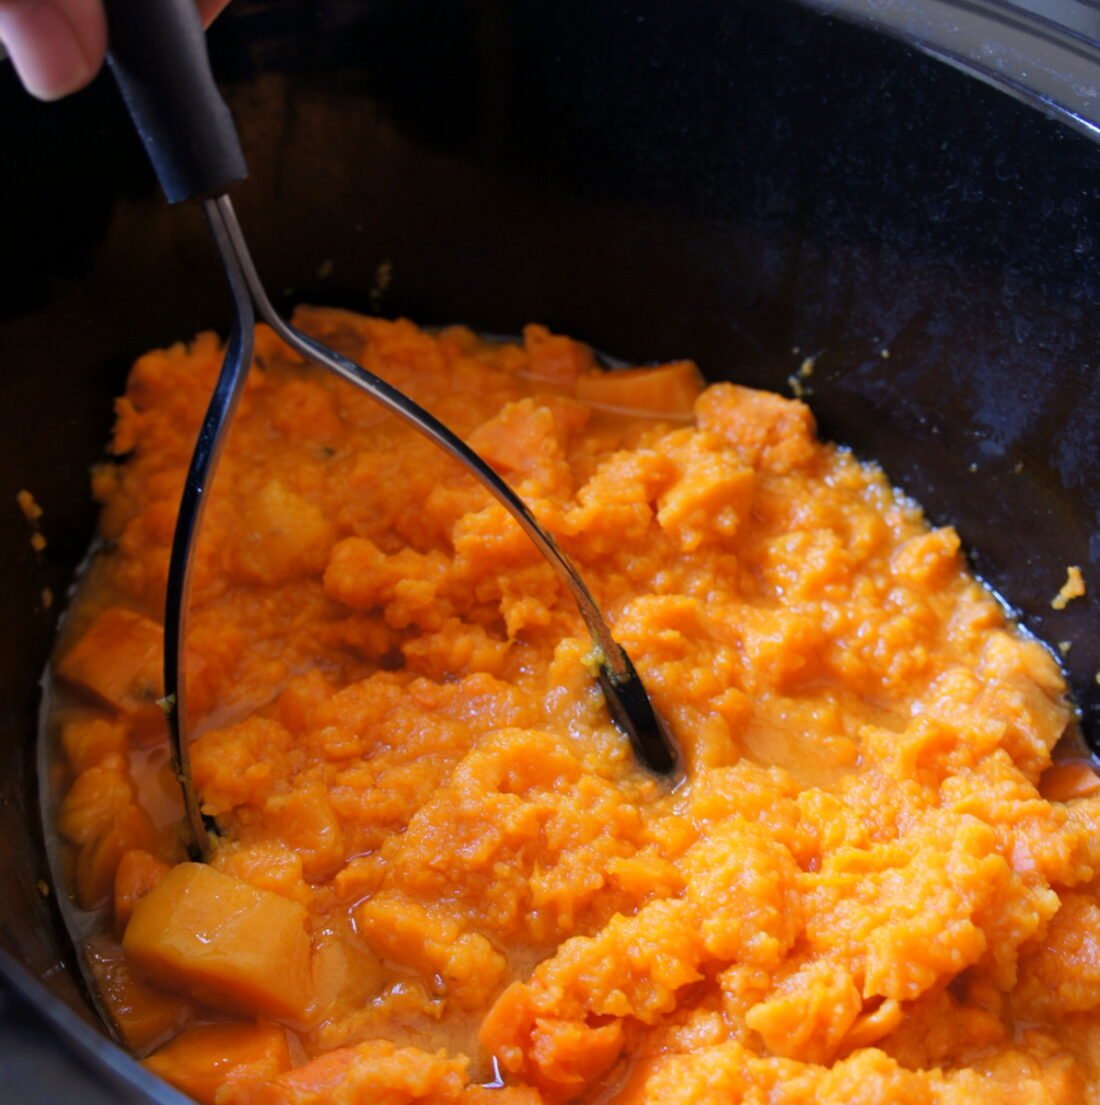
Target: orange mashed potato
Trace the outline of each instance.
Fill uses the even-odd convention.
[[[67,691],[52,725],[67,766],[57,828],[70,847],[73,898],[99,923],[83,949],[117,1033],[152,1070],[207,1105],[531,1105],[579,1101],[619,1105],[1100,1103],[1100,795],[1086,770],[1039,790],[1054,745],[1073,718],[1056,664],[967,572],[954,530],[935,528],[871,466],[817,439],[807,406],[724,382],[705,388],[690,363],[603,373],[586,347],[532,325],[521,344],[490,343],[459,327],[436,333],[330,310],[302,310],[298,322],[415,397],[473,445],[511,482],[584,573],[679,743],[684,778],[673,787],[637,766],[585,665],[590,643],[569,597],[516,524],[454,462],[345,384],[301,362],[265,328],[208,508],[195,568],[188,658],[195,784],[221,834],[209,866],[185,862],[160,707],[160,618],[174,517],[188,455],[222,353],[213,335],[141,357],[118,404],[112,462],[94,473],[104,543],[71,615],[54,670]]]

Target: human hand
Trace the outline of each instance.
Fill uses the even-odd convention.
[[[21,81],[28,92],[42,100],[55,100],[83,87],[95,77],[102,65],[107,47],[106,22],[102,0],[0,0],[0,41],[6,49]],[[204,25],[208,25],[229,0],[196,0]]]

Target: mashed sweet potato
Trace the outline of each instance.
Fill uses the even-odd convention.
[[[209,1105],[531,1105],[580,1101],[628,1105],[1100,1102],[1100,793],[1079,770],[1044,798],[1039,783],[1071,714],[1057,665],[967,572],[953,529],[932,529],[876,468],[817,440],[805,405],[723,382],[705,389],[690,363],[604,374],[583,345],[531,326],[519,345],[311,309],[298,322],[409,392],[475,446],[509,480],[582,569],[680,744],[686,777],[672,788],[637,767],[584,663],[590,644],[571,600],[508,515],[448,458],[342,383],[301,362],[265,330],[210,502],[196,562],[189,658],[195,784],[222,833],[210,867],[184,861],[159,707],[161,610],[177,494],[221,349],[213,335],[141,357],[118,404],[113,462],[95,471],[104,546],[72,613],[55,668],[70,693],[53,720],[70,775],[56,826],[73,850],[73,894],[102,924],[85,951],[121,1037],[161,1076]]]

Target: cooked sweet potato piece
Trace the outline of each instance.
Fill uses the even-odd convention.
[[[306,1017],[311,995],[311,953],[306,908],[274,893],[259,889],[201,864],[187,863],[175,867],[135,906],[122,943],[131,962],[151,980],[217,1008],[301,1022]]]
[[[75,878],[78,901],[84,909],[94,909],[105,903],[112,893],[117,870],[124,854],[136,849],[148,850],[155,846],[156,831],[147,813],[137,804],[129,804],[121,809],[103,834],[83,847],[78,857]]]
[[[1100,790],[1100,776],[1090,762],[1073,760],[1056,763],[1047,769],[1041,778],[1040,791],[1047,800],[1065,802],[1093,794]]]
[[[62,727],[61,738],[66,757],[74,772],[80,773],[109,757],[126,755],[128,748],[127,728],[124,724],[98,717],[78,719],[67,723]]]
[[[691,415],[696,398],[703,389],[703,380],[694,362],[678,361],[656,367],[627,369],[613,371],[593,370],[582,375],[577,379],[575,394],[581,401],[628,410],[673,415]]]
[[[111,941],[96,938],[85,949],[86,960],[97,984],[100,996],[128,1047],[139,1055],[160,1043],[183,1026],[191,1011],[191,1005],[187,1000],[153,986],[136,975],[118,945]]]
[[[123,933],[137,902],[155,886],[169,869],[169,865],[158,859],[148,851],[140,849],[131,849],[122,855],[115,874],[114,885],[114,914],[116,931]]]
[[[205,1025],[190,1029],[144,1061],[148,1069],[203,1105],[215,1105],[217,1090],[227,1083],[262,1083],[290,1069],[291,1059],[285,1030],[277,1025],[232,1023]]]
[[[134,788],[124,756],[111,755],[80,773],[62,801],[57,821],[59,831],[71,842],[78,845],[86,845],[93,842],[107,830],[121,811],[133,802]]]
[[[122,713],[133,713],[148,710],[162,694],[162,629],[156,622],[124,608],[112,607],[100,614],[76,644],[58,661],[57,672],[62,678],[91,692]]]

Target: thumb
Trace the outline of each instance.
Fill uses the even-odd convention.
[[[85,85],[95,76],[102,64],[106,48],[106,24],[101,0],[0,0],[0,41],[7,49],[17,73],[28,92],[42,100],[55,100]]]

